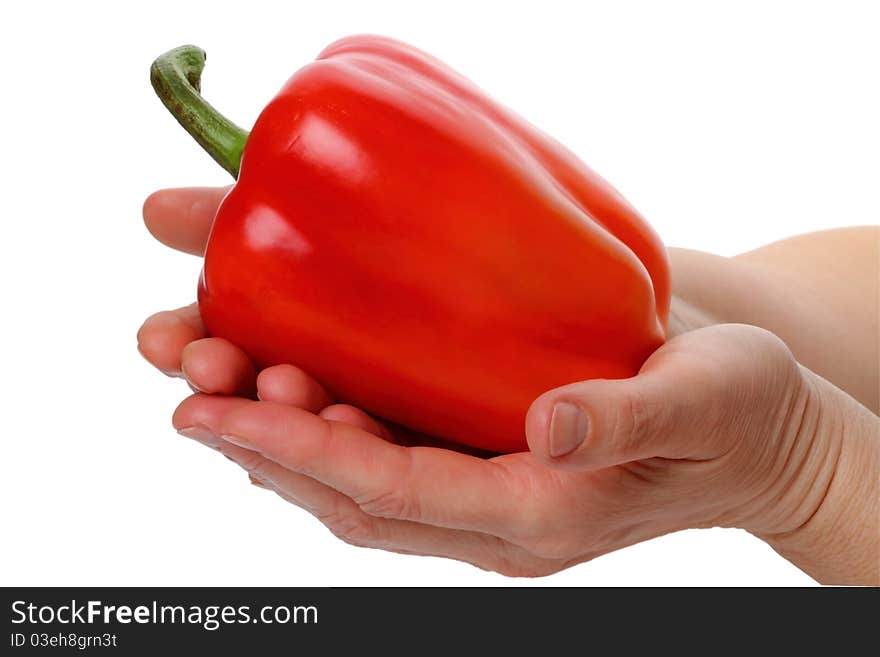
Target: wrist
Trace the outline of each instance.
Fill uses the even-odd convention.
[[[880,468],[880,440],[878,436],[878,418],[850,397],[820,377],[802,367],[802,391],[786,422],[781,466],[757,505],[759,509],[743,527],[766,542],[784,557],[822,583],[839,584],[878,584],[880,579],[880,510],[878,506],[878,472]]]
[[[808,523],[822,505],[837,471],[842,440],[834,407],[829,402],[814,374],[798,365],[798,376],[792,385],[780,418],[767,428],[767,435],[760,441],[772,446],[772,458],[760,468],[764,473],[754,495],[740,520],[740,527],[764,539],[773,536],[792,535]]]

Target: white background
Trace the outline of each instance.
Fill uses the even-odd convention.
[[[400,556],[345,546],[305,513],[248,484],[244,472],[215,453],[176,435],[169,424],[172,410],[190,390],[152,370],[135,350],[135,332],[146,315],[192,301],[200,262],[154,243],[139,218],[143,197],[160,186],[227,183],[227,176],[178,127],[153,95],[147,77],[153,57],[181,43],[197,43],[210,54],[202,88],[209,101],[246,127],[290,74],[338,37],[360,32],[381,33],[411,42],[444,60],[573,149],[635,204],[669,244],[731,254],[795,233],[880,219],[880,102],[878,76],[880,22],[875,3],[746,2],[460,3],[318,2],[154,2],[138,10],[128,3],[4,3],[0,16],[2,186],[3,376],[0,583],[4,585],[679,585],[799,585],[813,582],[754,538],[737,530],[686,531],[630,548],[541,581],[512,580],[440,559]]]

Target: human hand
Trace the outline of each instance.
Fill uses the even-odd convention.
[[[187,434],[222,450],[252,473],[251,480],[312,511],[345,540],[401,551],[448,556],[510,574],[541,575],[649,537],[686,527],[741,526],[756,532],[786,555],[786,547],[772,537],[794,537],[822,503],[841,450],[815,402],[815,376],[798,368],[786,347],[769,334],[753,327],[716,327],[676,338],[655,354],[635,379],[575,384],[543,395],[530,412],[528,433],[532,452],[484,460],[416,444],[446,444],[380,423],[356,408],[333,403],[318,384],[292,365],[265,369],[257,379],[246,354],[225,340],[205,337],[196,306],[151,316],[139,333],[139,347],[147,358],[166,373],[184,376],[195,390],[224,394],[258,395],[262,402],[197,394],[183,403],[175,415],[175,425]],[[200,254],[222,190],[169,190],[153,196],[145,206],[145,221],[159,240],[190,253]],[[551,406],[562,399],[585,407],[591,420],[584,442],[568,456],[557,456],[563,438],[558,433],[566,424],[578,426],[563,409],[551,423]],[[706,323],[704,313],[673,298],[672,334]],[[833,581],[846,581],[847,573],[832,574]],[[232,440],[217,438],[226,431]]]
[[[253,481],[314,514],[336,535],[350,543],[400,552],[450,557],[510,575],[542,576],[640,541],[689,527],[738,526],[766,536],[794,532],[814,514],[833,475],[825,457],[836,448],[824,439],[813,387],[782,342],[765,331],[747,326],[719,326],[691,332],[670,341],[647,361],[638,377],[617,381],[591,380],[549,392],[535,402],[526,421],[531,452],[483,459],[438,448],[396,444],[394,433],[369,416],[348,406],[344,420],[325,418],[284,402],[297,386],[296,381],[283,382],[286,365],[263,371],[275,388],[259,391],[260,401],[202,395],[191,396],[175,411],[174,424],[181,432],[223,452],[248,472]],[[588,421],[579,423],[561,402],[583,409]]]

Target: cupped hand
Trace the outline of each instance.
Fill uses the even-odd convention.
[[[450,445],[385,424],[351,406],[334,403],[319,384],[293,365],[272,366],[257,375],[247,355],[226,340],[207,337],[195,305],[150,316],[138,333],[139,350],[165,374],[184,377],[197,393],[183,402],[174,415],[174,424],[181,432],[223,452],[249,472],[251,480],[314,514],[336,534],[347,542],[401,552],[445,556],[511,575],[544,575],[654,536],[689,527],[738,526],[764,533],[791,531],[810,514],[810,500],[793,485],[819,445],[799,438],[815,424],[810,387],[788,349],[775,336],[754,327],[731,325],[706,328],[679,335],[657,351],[631,380],[581,382],[546,393],[534,403],[526,420],[530,452],[488,458],[443,448]],[[163,243],[191,254],[202,254],[214,213],[225,189],[181,189],[155,193],[144,205],[146,226]]]
[[[174,414],[174,425],[182,433],[222,452],[249,473],[252,481],[315,515],[337,536],[352,544],[406,553],[449,557],[509,575],[534,576],[549,574],[631,544],[688,527],[735,526],[766,534],[792,532],[811,516],[813,503],[800,484],[821,445],[802,439],[815,429],[811,387],[785,345],[767,331],[737,324],[697,330],[671,340],[647,361],[638,376],[624,380],[593,380],[550,391],[536,401],[528,414],[527,431],[531,452],[482,458],[441,448],[399,444],[389,429],[353,407],[337,406],[332,414],[288,403],[302,381],[287,366],[265,369],[257,383],[260,401],[198,394],[184,401]],[[810,490],[824,486],[820,475],[811,477]]]

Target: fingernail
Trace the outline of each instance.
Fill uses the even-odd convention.
[[[556,458],[568,454],[577,448],[584,441],[589,425],[588,419],[579,406],[566,402],[559,402],[554,407],[550,423],[550,436],[549,440],[550,456]]]
[[[222,435],[221,439],[242,448],[249,449],[253,449],[253,445],[243,438],[238,436],[228,435]]]
[[[186,368],[181,364],[180,376],[186,381],[191,390],[197,393],[205,392],[194,384],[191,380],[186,371]]]
[[[178,433],[183,436],[197,441],[217,450],[222,441],[203,425],[194,425],[179,429]]]

